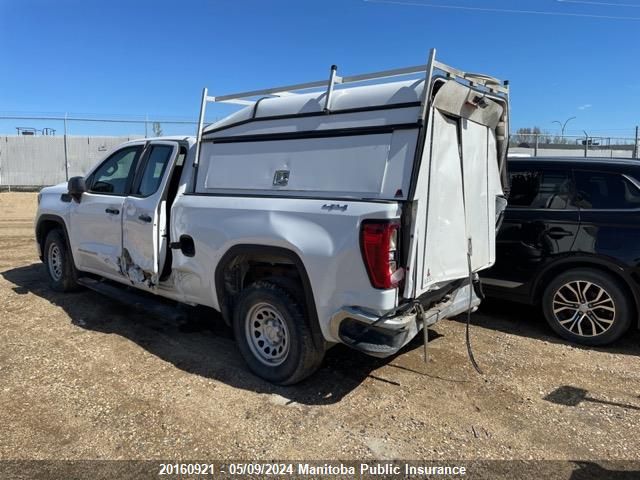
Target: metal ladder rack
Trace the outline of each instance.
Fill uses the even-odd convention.
[[[436,60],[436,48],[430,50],[427,64],[342,77],[337,75],[337,66],[331,65],[329,78],[324,80],[258,90],[249,91],[219,96],[209,96],[207,88],[203,88],[197,133],[197,137],[194,167],[194,174],[196,174],[199,162],[200,148],[204,126],[204,121],[207,103],[228,103],[249,106],[255,105],[261,98],[295,95],[301,91],[321,88],[326,89],[324,105],[324,111],[330,114],[332,94],[336,85],[342,85],[380,79],[384,79],[421,73],[425,73],[425,84],[421,98],[421,112],[420,116],[424,119],[433,86],[431,80],[436,70],[440,71],[446,78],[457,79],[466,82],[469,86],[483,90],[490,94],[508,97],[509,88],[507,81],[503,82],[489,75],[465,72],[447,65]],[[251,100],[254,96],[259,98]]]

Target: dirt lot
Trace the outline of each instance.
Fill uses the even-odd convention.
[[[132,311],[90,291],[60,295],[49,290],[45,272],[36,255],[32,224],[35,208],[35,193],[1,193],[0,198],[0,420],[0,459],[181,459],[392,459],[640,459],[640,335],[635,331],[612,348],[585,349],[569,346],[556,339],[534,309],[494,304],[473,316],[472,336],[475,354],[486,375],[480,376],[470,366],[465,349],[463,320],[442,321],[431,330],[430,364],[424,365],[418,340],[392,359],[377,360],[338,346],[329,352],[319,373],[296,387],[279,388],[266,383],[247,372],[229,331],[215,315],[201,315],[183,324]]]

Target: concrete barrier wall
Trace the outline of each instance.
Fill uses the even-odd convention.
[[[624,158],[633,158],[633,149],[631,147],[627,149],[616,149],[592,148],[588,150],[588,157]],[[541,157],[547,156],[554,157],[565,157],[569,156],[574,157],[584,157],[584,147],[579,146],[573,149],[567,148],[558,149],[539,147],[538,150],[538,156]],[[535,156],[535,148],[509,147],[509,154],[527,155],[533,157]]]
[[[56,184],[66,181],[64,137],[44,136],[1,136],[0,141],[0,186],[43,186]],[[67,136],[67,143],[68,173],[69,177],[83,175],[96,163],[103,158],[116,146],[135,137]]]

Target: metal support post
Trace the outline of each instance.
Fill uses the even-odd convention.
[[[425,124],[426,124],[426,121],[428,113],[428,108],[430,100],[432,89],[432,80],[436,59],[436,49],[432,48],[430,51],[427,63],[425,81],[423,88],[423,93],[421,101],[421,107],[419,120]]]
[[[585,130],[584,132],[585,136],[584,147],[584,157],[587,158],[588,156],[589,137],[588,133]]]
[[[329,81],[328,84],[328,88],[326,93],[324,111],[326,113],[330,113],[331,105],[331,99],[335,83],[341,81],[337,76],[337,68],[336,64],[331,66]]]
[[[67,113],[65,113],[64,120],[64,136],[63,140],[64,148],[65,172],[65,176],[67,182],[69,179],[69,172],[68,149],[68,143],[67,136],[68,138],[67,119]]]
[[[611,137],[609,137],[608,140],[608,145],[610,152],[610,158],[613,158],[613,148],[611,144]]]
[[[202,136],[204,126],[206,107],[207,101],[209,100],[207,88],[203,88],[202,95],[200,111],[197,129],[197,133],[195,149],[195,156],[193,164],[193,170],[191,192],[195,192],[196,188],[198,170],[199,166],[200,152],[201,148]]]

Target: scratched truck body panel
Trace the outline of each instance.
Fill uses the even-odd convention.
[[[321,82],[215,98],[204,93],[201,120],[208,101],[231,101],[245,107],[215,124],[199,128],[197,137],[169,137],[131,141],[114,149],[84,177],[71,179],[68,186],[49,187],[41,191],[36,229],[39,249],[53,282],[61,282],[55,265],[66,258],[76,278],[88,274],[192,305],[204,305],[216,309],[235,329],[240,351],[254,372],[275,383],[295,383],[317,368],[327,347],[340,342],[371,355],[386,356],[395,353],[426,325],[479,304],[472,282],[476,272],[492,265],[495,257],[495,230],[505,202],[502,194],[508,125],[508,88],[490,77],[466,74],[435,61],[434,53],[428,65],[355,77],[338,77],[335,68],[324,86]],[[48,239],[56,228],[65,234],[67,254],[56,258],[56,249]],[[384,79],[381,83],[358,85],[359,80]],[[417,78],[388,82],[394,76],[412,76]]]

